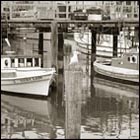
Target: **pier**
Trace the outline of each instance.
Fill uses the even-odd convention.
[[[113,56],[116,57],[117,55],[117,36],[119,35],[119,31],[123,29],[122,28],[126,27],[129,28],[134,27],[134,30],[139,30],[139,21],[136,19],[131,19],[125,20],[127,19],[123,20],[112,20],[98,21],[94,21],[66,20],[42,20],[44,21],[33,20],[21,21],[23,20],[17,21],[11,20],[5,21],[3,20],[1,21],[2,27],[3,28],[7,27],[7,24],[12,34],[17,27],[20,28],[20,27],[33,28],[37,29],[39,32],[39,54],[41,54],[43,59],[43,32],[51,32],[51,42],[52,48],[51,46],[52,52],[52,66],[56,67],[58,74],[60,74],[60,72],[63,76],[63,53],[64,55],[63,48],[63,41],[64,43],[63,37],[63,33],[68,33],[68,27],[70,27],[72,23],[75,26],[80,25],[81,27],[83,26],[87,28],[89,30],[91,30],[92,36],[92,41],[91,60],[91,83],[93,80],[93,74],[92,76],[94,70],[93,63],[96,59],[95,57],[96,53],[96,34],[100,33],[107,34],[112,34],[113,36]],[[78,30],[80,31],[81,29],[79,28]],[[42,65],[43,67],[43,63],[42,61]],[[92,82],[91,85],[93,85]]]
[[[118,37],[121,30],[122,32],[125,27],[127,31],[134,31],[139,39],[139,21],[137,18],[127,19],[117,19],[94,21],[96,20],[70,20],[67,15],[67,19],[62,19],[36,20],[38,19],[18,20],[13,19],[5,20],[1,20],[2,34],[1,38],[4,43],[4,39],[16,34],[18,37],[18,28],[20,31],[23,27],[27,31],[23,34],[27,34],[31,32],[27,29],[33,29],[32,33],[36,33],[37,35],[36,40],[37,48],[31,45],[30,50],[34,49],[33,53],[41,55],[41,67],[46,68],[47,66],[55,68],[56,72],[55,83],[56,93],[53,97],[53,102],[51,97],[46,97],[50,100],[43,99],[43,107],[47,108],[48,114],[44,114],[45,110],[43,108],[43,114],[37,116],[37,123],[43,125],[39,122],[45,122],[45,126],[49,122],[49,128],[51,132],[49,138],[57,138],[52,134],[56,133],[56,129],[57,128],[53,129],[55,118],[58,114],[61,119],[60,123],[64,130],[64,139],[80,139],[81,137],[82,121],[87,124],[86,120],[82,119],[82,108],[86,113],[86,105],[93,107],[96,111],[96,115],[87,110],[87,114],[91,114],[91,116],[99,116],[98,124],[91,119],[93,124],[88,123],[89,127],[91,125],[95,126],[104,138],[104,129],[112,131],[114,128],[117,132],[117,127],[116,123],[118,123],[118,128],[121,132],[121,123],[123,116],[123,110],[128,107],[129,112],[130,124],[132,117],[131,115],[133,108],[138,108],[138,103],[133,101],[133,100],[138,98],[138,95],[135,95],[131,102],[130,97],[131,99],[131,91],[137,94],[137,91],[130,87],[128,87],[132,90],[128,91],[130,94],[127,100],[125,100],[124,95],[126,95],[125,88],[120,90],[124,90],[119,100],[116,99],[117,93],[113,95],[110,94],[111,90],[111,88],[115,90],[120,87],[129,88],[124,85],[117,85],[114,81],[114,85],[107,81],[101,81],[95,78],[95,70],[94,63],[97,59],[97,35],[102,34],[108,34],[113,36],[112,53],[113,58],[118,58]],[[81,32],[85,30],[91,32],[91,52],[87,54],[86,65],[87,75],[83,72],[83,64],[79,61],[78,63],[70,65],[69,63],[72,56],[73,51],[77,49],[72,46],[74,44],[68,44],[65,47],[65,34],[72,35],[76,32]],[[32,105],[29,109],[32,115],[28,117],[31,119],[31,125],[35,126],[36,115],[32,111]],[[108,113],[103,114],[105,111],[105,107],[108,107],[113,113],[107,119]],[[84,91],[87,92],[84,98],[88,99],[87,103],[82,103]],[[25,120],[27,114],[23,114],[25,115],[24,121],[22,125],[26,128],[28,123]],[[88,80],[83,84],[86,76],[89,78],[90,81],[88,85]],[[94,80],[101,85],[102,89],[98,88],[98,83],[94,85]],[[23,54],[27,53],[24,47],[23,50],[19,50]],[[44,39],[49,40],[48,48]],[[115,111],[116,119],[111,116],[114,112]],[[105,97],[101,94],[103,89],[105,92]],[[50,33],[47,39],[45,33]],[[60,109],[64,114],[64,116],[59,112]],[[49,120],[48,122],[45,120],[45,116]],[[37,102],[40,107],[41,101]],[[89,94],[92,99],[88,98],[88,93]],[[24,43],[26,43],[26,38],[24,38]],[[2,43],[2,53],[4,48]],[[47,57],[46,53],[49,53],[49,57]],[[83,90],[83,85],[87,88]],[[124,99],[124,109],[122,103]],[[113,124],[108,124],[108,120]],[[81,53],[77,58],[81,57]],[[54,89],[50,92],[54,93]],[[24,104],[23,100],[19,98],[23,103]],[[6,105],[4,101],[3,106]],[[55,117],[51,118],[53,114]],[[11,120],[6,116],[10,121],[15,121]],[[32,103],[35,102],[31,99]],[[132,42],[132,48],[134,45]],[[108,88],[110,91],[106,91]],[[88,103],[90,99],[90,105]],[[63,119],[64,123],[61,122]],[[116,120],[119,118],[121,120]],[[95,93],[98,92],[98,95]],[[18,51],[18,47],[16,48]],[[93,86],[97,86],[96,88]],[[50,111],[49,109],[53,109]],[[58,113],[56,116],[56,112]],[[58,128],[59,130],[62,128]]]

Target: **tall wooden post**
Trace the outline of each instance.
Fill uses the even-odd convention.
[[[94,68],[93,64],[96,59],[96,33],[95,28],[91,30],[91,35],[92,33],[91,38],[91,42],[92,40],[91,45],[91,94],[93,94],[93,88],[94,90],[93,84],[93,80],[95,75]]]
[[[58,75],[56,78],[56,85],[57,93],[56,97],[58,102],[57,103],[59,106],[58,107],[62,105],[63,94],[64,90],[64,57],[63,59],[64,53],[63,48],[64,42],[63,33],[61,29],[59,33],[58,30],[58,26],[56,22],[52,22],[51,27],[51,40],[52,50],[51,48],[52,52],[52,66],[56,68],[56,71]]]
[[[39,46],[38,44],[39,49],[39,53],[41,56],[41,67],[43,67],[43,39],[44,41],[43,35],[43,31],[42,33],[40,29],[39,31]]]
[[[58,57],[57,55],[58,63],[58,72],[57,87],[58,87],[57,90],[58,88],[57,92],[58,98],[57,97],[58,101],[58,104],[61,105],[62,103],[63,94],[64,90],[64,48],[63,50],[64,42],[63,33],[61,30],[58,34]]]
[[[115,26],[115,30],[113,34],[113,57],[117,57],[118,43],[118,30],[117,32],[118,28],[116,27]]]
[[[65,138],[68,139],[80,139],[80,135],[81,121],[81,103],[82,85],[81,83],[82,79],[82,70],[78,64],[74,65],[72,65],[68,67],[65,71],[65,91],[66,97],[65,104]]]
[[[58,31],[57,22],[52,22],[51,27],[51,48],[52,52],[51,50],[52,54],[52,60],[51,58],[52,62],[51,61],[52,65],[53,66],[57,69],[55,70],[58,71],[58,69],[57,64],[58,66],[57,61],[58,46]]]

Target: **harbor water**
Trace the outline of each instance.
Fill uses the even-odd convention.
[[[90,90],[90,79],[87,70],[87,66],[90,69],[85,58],[87,57],[80,54],[79,58],[79,62],[83,70],[83,79],[81,82],[82,86],[82,90],[81,119],[81,131],[80,138],[83,139],[120,139],[139,139],[139,86],[123,84],[124,83],[119,83],[106,79],[102,79],[98,77],[94,77],[93,88],[91,93]],[[60,96],[55,89],[51,89],[48,97],[21,96],[17,94],[2,92],[1,95],[1,140],[6,138],[11,139],[15,138],[32,139],[65,139],[65,93],[61,94],[64,96]],[[22,54],[37,54],[38,39],[34,39],[28,36],[26,41],[22,38],[18,38],[14,39],[11,43],[15,50]],[[51,63],[50,64],[51,59],[50,38],[49,34],[44,42],[44,67],[50,67]],[[64,47],[68,45],[72,47],[72,50],[76,50],[78,46],[72,39],[67,38],[64,42]],[[70,52],[68,56],[64,56],[64,71],[69,62],[72,54]]]

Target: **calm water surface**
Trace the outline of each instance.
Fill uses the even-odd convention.
[[[120,85],[114,84],[109,81],[100,79],[95,77],[94,84],[94,93],[91,94],[87,89],[83,89],[82,94],[82,107],[81,134],[81,138],[89,138],[93,139],[98,138],[100,139],[105,138],[139,138],[139,104],[138,87],[129,88],[124,86],[122,88]],[[59,103],[59,97],[55,91],[52,91],[49,97],[40,98],[30,97],[13,96],[12,94],[8,94],[3,92],[1,96],[1,138],[36,138],[41,139],[39,138],[55,139],[60,138],[65,139],[65,101],[63,100]],[[116,88],[116,86],[120,86],[121,88]],[[101,84],[105,82],[107,84]]]

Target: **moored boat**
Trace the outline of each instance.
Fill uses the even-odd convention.
[[[97,75],[101,75],[110,78],[108,77],[119,80],[119,81],[123,80],[121,81],[126,81],[130,83],[140,84],[139,83],[139,52],[132,50],[130,52],[124,53],[124,55],[122,57],[118,58],[112,58],[111,62],[110,63],[108,62],[96,60],[94,63],[94,69],[97,74]]]
[[[97,52],[96,50],[96,56],[99,56],[107,58],[112,58],[113,56],[113,35],[105,34],[103,35],[97,35],[96,48]],[[86,55],[91,53],[91,33],[89,32],[85,32],[81,33],[74,33],[74,39],[76,43],[77,43],[79,48],[77,49],[81,52],[85,54],[86,54]],[[122,53],[127,52],[128,52],[131,46],[132,46],[132,42],[130,40],[126,39],[123,32],[120,32],[120,35],[118,37],[118,48],[117,50],[118,56],[121,56]]]
[[[55,69],[53,68],[41,68],[41,57],[39,56],[28,56],[6,55],[2,55],[1,58],[1,89],[2,91],[18,93],[23,94],[39,95],[44,96],[48,96],[49,92],[49,88],[52,83],[54,80],[55,73]]]

